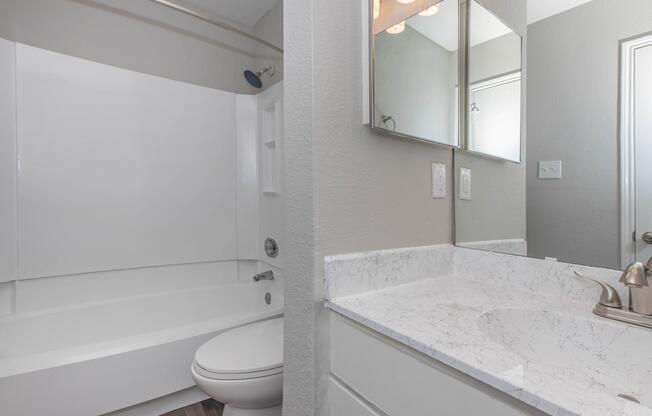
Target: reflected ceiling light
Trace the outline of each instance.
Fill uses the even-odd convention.
[[[400,3],[405,4],[409,4],[414,2],[416,0],[396,0]]]
[[[425,16],[425,17],[434,15],[439,11],[439,7],[438,5],[434,5],[432,6],[427,8],[419,13],[417,14],[420,16]]]
[[[401,21],[401,22],[393,26],[386,30],[387,33],[392,34],[398,34],[404,31],[405,29],[405,21]]]
[[[374,0],[373,3],[373,17],[374,21],[376,19],[380,16],[380,0]]]

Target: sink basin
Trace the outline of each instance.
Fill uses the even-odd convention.
[[[491,340],[501,345],[535,367],[549,368],[554,367],[567,378],[590,385],[603,385],[607,394],[631,396],[647,407],[652,407],[652,330],[642,329],[592,316],[582,317],[547,311],[519,309],[495,309],[481,315],[478,322],[481,329]]]

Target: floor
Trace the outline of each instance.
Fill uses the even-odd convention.
[[[212,399],[208,399],[201,402],[179,409],[166,413],[160,416],[222,416],[223,409],[224,405]]]

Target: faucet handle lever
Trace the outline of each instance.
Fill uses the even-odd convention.
[[[618,293],[613,287],[605,283],[591,279],[596,283],[601,286],[602,292],[598,303],[604,306],[618,309],[622,308],[622,302]]]
[[[622,302],[620,296],[614,287],[610,285],[594,279],[588,277],[576,271],[573,271],[576,275],[583,278],[587,278],[591,280],[600,286],[602,290],[598,303],[606,307],[619,309],[622,308]]]

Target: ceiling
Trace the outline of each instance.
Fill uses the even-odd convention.
[[[528,0],[527,5],[527,22],[530,24],[535,22],[565,11],[591,1],[592,0]]]
[[[416,15],[407,20],[408,25],[441,46],[450,51],[454,51],[458,49],[458,0],[444,0],[439,6],[439,12],[432,16],[424,17]],[[511,32],[509,28],[484,8],[479,6],[474,2],[472,3],[471,17],[474,29],[471,33],[470,45],[473,46],[501,36]]]
[[[444,0],[439,5],[439,12],[433,16],[425,17],[415,15],[407,20],[408,25],[441,46],[450,51],[454,51],[458,49],[457,20],[457,0]],[[476,7],[472,12],[473,25],[477,30],[472,31],[470,40],[472,46],[509,33],[510,29],[498,19],[481,7]],[[528,0],[528,24],[550,17],[586,3],[592,0]],[[473,1],[472,5],[477,4]]]
[[[186,0],[185,3],[198,10],[204,11],[216,16],[228,19],[250,28],[254,26],[279,0]]]

